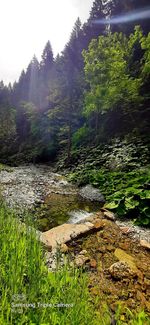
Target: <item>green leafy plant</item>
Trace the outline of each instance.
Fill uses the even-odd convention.
[[[105,197],[107,202],[105,206],[107,208],[114,211],[120,217],[128,217],[134,219],[136,219],[136,223],[140,225],[149,226],[150,224],[150,175],[149,168],[138,168],[140,169],[133,170],[129,172],[121,171],[109,171],[105,169],[95,170],[97,169],[87,169],[74,173],[70,174],[70,179],[73,181],[77,180],[78,184],[82,185],[90,182],[93,186],[98,187]]]

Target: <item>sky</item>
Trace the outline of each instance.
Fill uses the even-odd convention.
[[[5,84],[12,83],[16,80],[18,80],[20,74],[23,69],[26,69],[34,54],[35,54],[40,61],[40,58],[43,50],[48,40],[50,40],[52,47],[55,56],[62,51],[70,36],[72,29],[77,18],[80,17],[82,23],[87,20],[93,1],[94,0],[0,0],[0,76],[0,80],[3,80]]]

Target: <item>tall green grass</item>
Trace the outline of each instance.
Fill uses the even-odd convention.
[[[97,324],[97,318],[92,305],[89,300],[89,295],[87,287],[87,280],[86,275],[81,274],[81,271],[71,268],[67,265],[55,272],[49,272],[44,262],[44,255],[42,247],[36,238],[36,234],[33,228],[21,227],[13,213],[7,209],[2,205],[0,209],[0,289],[1,303],[0,324],[6,325],[11,324],[32,324],[43,325],[50,324],[54,325],[59,324],[75,324]],[[62,302],[65,306],[59,306]]]
[[[43,248],[37,239],[37,235],[33,228],[26,226],[21,226],[14,213],[1,204],[0,211],[0,305],[1,309],[0,314],[0,325],[23,325],[27,324],[32,325],[87,325],[91,324],[100,325],[111,325],[111,316],[107,308],[103,309],[99,312],[95,310],[96,302],[90,296],[88,290],[88,282],[86,274],[80,270],[72,268],[67,264],[63,268],[58,268],[56,272],[49,272],[45,264],[45,260]],[[130,313],[128,320],[128,324],[141,325],[142,323]],[[116,316],[116,324],[126,324],[120,321],[120,310]],[[145,320],[143,324],[148,324],[147,317],[144,313],[141,317]],[[62,307],[58,304],[64,304]]]

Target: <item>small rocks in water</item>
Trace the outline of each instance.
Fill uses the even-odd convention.
[[[115,263],[109,268],[109,272],[113,278],[118,279],[116,280],[120,280],[125,277],[134,276],[137,274],[132,270],[131,269],[128,264],[129,263],[123,262],[117,262]]]
[[[94,188],[92,185],[86,185],[86,186],[82,188],[79,192],[80,195],[85,199],[92,201],[97,201],[103,203],[105,202],[105,200],[104,196],[100,193],[99,189]]]
[[[150,250],[150,243],[145,240],[140,240],[140,245],[145,248],[149,250]]]
[[[79,255],[75,257],[75,262],[76,266],[81,267],[88,261],[89,261],[89,258],[87,256],[79,254]]]

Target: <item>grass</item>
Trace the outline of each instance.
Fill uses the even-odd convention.
[[[23,325],[27,324],[32,325],[87,325],[91,324],[100,325],[111,325],[111,316],[107,308],[101,310],[101,313],[96,310],[96,301],[93,300],[88,291],[88,280],[87,275],[80,270],[69,267],[68,264],[55,272],[49,272],[45,264],[45,260],[43,248],[37,239],[36,234],[33,228],[22,227],[15,216],[14,212],[9,210],[1,203],[0,212],[0,290],[1,303],[0,324],[7,325]],[[128,324],[121,320],[121,310],[116,312],[116,324],[127,324],[136,325],[149,324],[147,317],[144,313],[135,317],[131,312],[128,312]],[[140,319],[144,320],[143,324]],[[60,306],[61,303],[65,305]]]
[[[68,265],[56,272],[49,272],[44,262],[44,253],[40,244],[37,240],[35,232],[32,228],[29,232],[27,227],[20,227],[16,218],[14,218],[14,214],[3,206],[1,206],[0,213],[0,262],[1,266],[0,281],[1,307],[0,324],[6,325],[11,324],[38,324],[43,325],[50,324],[54,325],[59,324],[75,324],[97,324],[95,313],[92,305],[89,300],[89,295],[87,287],[87,279],[86,275],[82,275],[81,271],[69,268]],[[61,303],[67,305],[62,307],[56,305]],[[16,307],[18,303],[21,307]]]
[[[3,171],[8,171],[9,172],[13,170],[8,166],[1,163],[0,164],[0,172]]]

